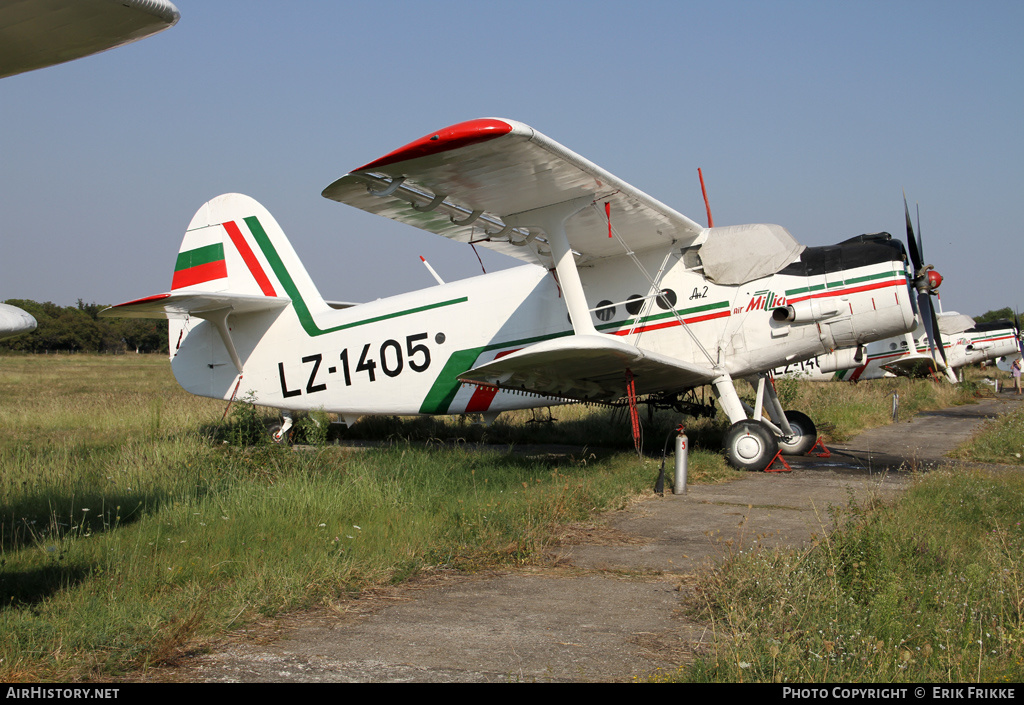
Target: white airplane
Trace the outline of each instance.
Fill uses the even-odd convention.
[[[35,330],[37,326],[37,322],[32,315],[22,309],[8,304],[0,303],[0,339],[11,337]]]
[[[174,25],[181,15],[169,0],[0,0],[0,78],[6,77],[80,58],[145,38]]]
[[[492,420],[500,411],[582,401],[629,404],[634,415],[638,400],[685,409],[693,389],[708,384],[731,423],[725,442],[728,459],[736,467],[762,470],[779,452],[805,454],[817,440],[813,422],[799,411],[784,411],[767,377],[772,368],[841,347],[856,346],[911,330],[916,322],[908,282],[928,290],[931,283],[908,276],[904,245],[884,233],[829,247],[803,247],[781,226],[761,224],[705,228],[521,122],[492,118],[468,121],[434,132],[330,183],[323,196],[458,240],[486,246],[524,261],[523,266],[343,308],[324,301],[273,216],[251,197],[225,194],[203,205],[188,226],[178,256],[170,291],[108,308],[99,315],[168,318],[173,373],[190,393],[227,400],[240,396],[283,411],[284,423],[274,436],[283,439],[294,412],[320,409],[339,414],[349,426],[362,415],[479,414]],[[745,379],[757,390],[753,407],[740,400],[735,383]]]
[[[849,348],[838,350],[774,370],[774,376],[789,376],[818,381],[830,380],[857,381],[899,376],[922,377],[942,375],[956,383],[958,370],[967,365],[1001,358],[1018,352],[1018,332],[1012,322],[1004,320],[976,324],[969,316],[953,312],[937,314],[939,338],[945,361],[937,360],[927,334],[921,325],[911,333],[867,344],[861,348]]]

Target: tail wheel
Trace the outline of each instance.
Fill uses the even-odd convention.
[[[283,424],[275,423],[268,430],[271,442],[278,445],[287,445],[289,442],[289,435]]]
[[[788,422],[794,433],[792,437],[778,438],[778,445],[784,455],[804,455],[809,452],[816,442],[817,438],[816,428],[812,420],[806,415],[801,412],[793,410],[786,410],[785,414]]]
[[[754,420],[742,420],[732,425],[726,433],[724,445],[728,462],[734,467],[741,470],[764,470],[779,451],[778,439],[765,423]]]

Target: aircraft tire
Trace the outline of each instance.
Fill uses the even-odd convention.
[[[742,420],[732,425],[725,434],[725,440],[724,444],[727,461],[735,468],[740,470],[763,471],[777,454],[779,449],[778,439],[765,423],[754,420]]]
[[[289,434],[285,433],[284,434],[280,433],[283,427],[282,423],[275,423],[268,428],[269,437],[272,444],[279,445],[288,445],[290,440],[289,438]]]
[[[793,410],[786,410],[785,414],[788,422],[796,434],[788,442],[782,438],[778,438],[778,445],[784,455],[806,455],[817,441],[817,431],[814,423],[809,417],[801,412]]]

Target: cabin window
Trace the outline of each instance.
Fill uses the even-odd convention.
[[[661,309],[666,310],[673,308],[677,301],[677,297],[674,291],[670,289],[663,289],[656,299],[657,304]]]
[[[643,307],[644,301],[644,297],[637,294],[629,296],[625,305],[627,312],[631,315],[638,315]]]
[[[615,316],[616,308],[611,301],[607,300],[600,301],[595,311],[595,313],[598,319],[605,322],[609,321]]]

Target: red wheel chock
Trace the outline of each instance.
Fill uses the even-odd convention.
[[[820,458],[827,458],[831,456],[831,452],[825,445],[823,442],[823,438],[819,436],[816,443],[808,452],[808,454],[812,454]],[[821,449],[818,453],[814,450],[819,448]]]
[[[765,468],[764,472],[791,472],[792,469],[785,460],[780,449],[773,458],[771,462]],[[781,462],[785,469],[772,467],[777,459]]]

